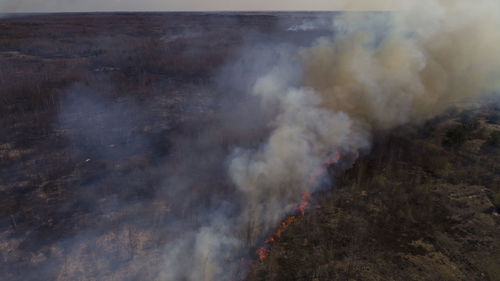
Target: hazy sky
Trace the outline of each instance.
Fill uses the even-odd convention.
[[[207,11],[230,10],[390,10],[402,8],[401,2],[407,1],[389,0],[373,0],[369,1],[363,0],[255,0],[144,0],[0,0],[0,12],[63,12],[86,11]]]

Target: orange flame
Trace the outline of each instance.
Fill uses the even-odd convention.
[[[337,150],[337,152],[335,154],[330,157],[326,158],[326,160],[322,163],[327,166],[330,165],[337,163],[340,159],[341,156],[340,155]]]
[[[323,161],[322,165],[315,170],[311,173],[309,181],[309,185],[313,186],[317,185],[318,179],[325,171],[327,166],[337,163],[340,159],[340,155],[337,150],[337,152],[336,153],[328,157]]]
[[[256,252],[258,256],[260,261],[263,261],[267,256],[269,252],[269,250],[263,247],[259,248]]]
[[[273,243],[279,241],[280,238],[282,233],[296,218],[296,216],[290,216],[283,221],[282,221],[278,229],[269,237],[264,241],[267,243]]]
[[[309,202],[307,201],[309,200],[311,195],[309,193],[303,192],[302,197],[302,198],[301,202],[299,206],[299,210],[301,214],[301,216],[304,216],[306,208],[307,208]]]
[[[337,151],[335,154],[327,158],[323,161],[323,165],[316,170],[312,173],[310,179],[309,184],[313,185],[317,185],[317,178],[323,174],[328,166],[337,163],[340,159],[340,155]],[[279,242],[281,235],[284,231],[292,222],[299,217],[292,215],[283,220],[277,230],[266,239],[265,243],[269,244],[273,244]],[[300,217],[304,217],[306,209],[309,204],[309,200],[312,195],[303,191],[299,206],[294,210],[298,210],[300,213]],[[261,262],[269,255],[270,249],[265,247],[259,248],[256,252]]]

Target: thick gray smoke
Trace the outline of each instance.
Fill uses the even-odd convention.
[[[239,276],[240,258],[248,254],[248,250],[257,246],[265,235],[272,231],[284,217],[292,212],[302,192],[313,192],[319,187],[307,181],[316,169],[321,169],[323,160],[332,153],[340,152],[355,155],[360,151],[369,147],[371,131],[379,129],[387,130],[406,123],[421,121],[440,113],[451,105],[482,94],[488,94],[498,89],[500,64],[500,21],[498,17],[500,5],[497,1],[422,1],[410,10],[394,13],[348,13],[335,17],[332,26],[335,36],[312,42],[310,47],[291,52],[287,49],[272,66],[259,70],[261,75],[253,80],[249,94],[260,101],[259,111],[269,117],[264,125],[268,135],[256,146],[234,148],[227,160],[229,176],[236,188],[237,198],[241,198],[241,204],[230,211],[222,205],[211,213],[211,217],[198,231],[167,244],[165,268],[159,277],[163,280],[229,280]]]
[[[334,110],[347,112],[351,117],[361,120],[378,128],[389,128],[412,121],[420,121],[441,112],[447,107],[464,99],[486,94],[498,89],[500,59],[497,55],[500,50],[500,36],[498,15],[499,3],[492,1],[482,1],[475,3],[464,1],[456,1],[452,4],[447,1],[424,1],[414,10],[387,15],[366,17],[361,14],[347,14],[335,20],[336,37],[320,39],[313,47],[302,52],[305,63],[305,84],[321,93],[325,101],[324,106]]]

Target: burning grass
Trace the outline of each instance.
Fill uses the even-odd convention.
[[[274,232],[268,237],[264,241],[267,245],[260,247],[256,252],[259,261],[263,262],[265,258],[269,255],[274,245],[279,243],[282,233],[293,223],[297,220],[305,216],[306,211],[310,204],[311,194],[303,191],[300,201],[295,209],[296,214],[289,216],[282,221]],[[330,166],[335,164],[339,162],[342,156],[337,151],[325,158],[320,168],[319,166],[310,176],[309,184],[313,186],[317,186],[320,182],[319,178],[327,176],[327,170]]]

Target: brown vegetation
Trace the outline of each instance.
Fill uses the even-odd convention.
[[[490,116],[483,108],[466,114],[475,126],[467,126],[456,112],[449,116],[443,116],[426,124],[422,129],[402,128],[379,140],[370,154],[358,160],[352,168],[339,177],[332,191],[322,198],[314,210],[288,227],[282,235],[280,243],[272,248],[267,258],[253,269],[247,280],[500,280],[498,273],[500,242],[497,234],[500,224],[500,218],[497,200],[500,189],[500,150],[492,148],[486,152],[480,147],[491,142],[489,134],[481,134],[481,129],[495,134],[499,131],[496,125],[485,122]],[[460,146],[448,146],[445,140],[450,138],[450,131],[463,129],[464,139]],[[429,127],[435,128],[432,133],[428,132]]]
[[[306,13],[278,15],[269,14],[119,14],[60,14],[0,19],[0,182],[0,276],[8,280],[154,280],[161,267],[163,246],[171,237],[165,233],[184,234],[181,228],[165,231],[164,223],[172,214],[184,218],[187,224],[198,223],[198,217],[186,217],[186,210],[200,208],[197,204],[168,193],[157,196],[164,184],[165,168],[177,174],[176,160],[205,161],[188,144],[213,124],[218,95],[212,77],[248,38],[243,35],[261,32],[267,34],[266,40],[307,40],[318,36],[314,31],[298,36],[283,32],[282,19],[312,17]],[[361,158],[345,175],[332,175],[339,178],[331,192],[325,193],[312,211],[280,233],[280,242],[274,246],[268,256],[251,271],[248,280],[499,280],[500,242],[498,236],[500,200],[498,130],[499,108],[481,108],[474,112],[455,111],[430,121],[420,128],[399,128],[388,137],[380,137],[371,154]],[[222,169],[208,170],[222,194],[227,190]],[[196,182],[189,187],[202,198],[208,195]],[[217,139],[223,150],[231,147],[233,140]],[[109,116],[121,120],[119,124],[106,121]],[[203,170],[192,178],[203,181]],[[187,146],[174,146],[174,141],[185,142]],[[164,166],[167,157],[175,164]],[[189,35],[185,30],[196,30],[196,35]]]

